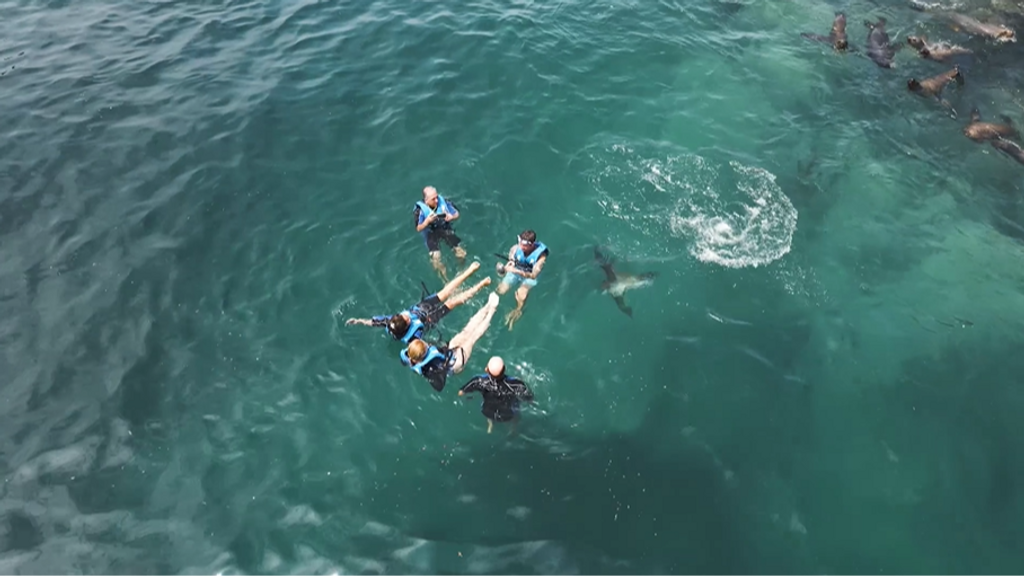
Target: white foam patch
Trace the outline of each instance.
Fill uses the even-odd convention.
[[[599,201],[608,216],[629,223],[632,227],[662,239],[665,233],[687,240],[689,253],[700,261],[732,268],[757,267],[771,263],[789,252],[798,217],[797,210],[778,185],[775,176],[766,170],[732,161],[718,165],[696,154],[684,153],[669,155],[639,153],[629,146],[616,145],[592,155],[597,165],[591,179],[601,197]]]

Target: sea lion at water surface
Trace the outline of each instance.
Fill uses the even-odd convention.
[[[867,41],[867,51],[869,58],[879,66],[885,68],[892,68],[893,61],[896,51],[900,49],[902,45],[893,46],[885,29],[887,20],[883,17],[879,17],[875,23],[865,19],[864,24],[869,30]]]
[[[912,35],[907,37],[907,43],[912,47],[917,50],[920,57],[939,62],[943,62],[954,56],[970,54],[974,54],[972,50],[942,42],[934,44],[929,44],[926,36],[914,36]]]
[[[836,12],[830,34],[826,36],[808,33],[801,33],[801,36],[816,41],[830,43],[837,51],[845,51],[849,48],[846,30],[846,15],[842,12]]]
[[[1016,36],[1014,30],[1002,24],[994,24],[984,23],[974,18],[946,9],[923,3],[917,0],[910,0],[910,7],[918,11],[931,13],[948,21],[952,26],[954,30],[962,30],[968,33],[988,38],[1001,43],[1016,42]]]
[[[961,87],[964,82],[963,77],[957,65],[950,70],[919,81],[915,78],[910,78],[907,83],[908,90],[922,97],[933,97],[949,110],[955,115],[955,111],[949,103],[940,96],[947,83],[954,81]]]
[[[970,123],[964,127],[963,132],[967,137],[976,142],[1006,138],[1014,138],[1019,135],[1008,118],[1006,118],[1007,124],[999,124],[986,122],[982,122],[980,112],[976,107],[971,112]]]

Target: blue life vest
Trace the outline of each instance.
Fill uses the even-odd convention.
[[[431,225],[431,227],[446,223],[444,217],[447,213],[454,214],[457,212],[441,195],[437,195],[437,209],[431,209],[423,200],[416,203],[420,210],[417,225],[422,224],[428,215],[432,212],[436,213],[439,217]]]
[[[542,255],[549,251],[546,245],[539,241],[535,243],[535,249],[527,257],[524,253],[521,246],[517,246],[514,256],[514,263],[517,268],[526,272],[531,273],[534,266]]]
[[[414,365],[411,362],[405,349],[401,351],[400,356],[402,363],[418,374],[422,376],[422,371],[429,363],[438,358],[444,359],[446,365],[450,358],[450,353],[442,353],[437,347],[430,345],[426,356],[418,363]]]
[[[407,311],[410,316],[409,326],[404,335],[397,339],[406,344],[413,338],[421,336],[421,332],[425,327],[425,325],[420,318],[416,311],[418,307],[413,307]],[[394,337],[394,336],[386,325],[385,330]]]

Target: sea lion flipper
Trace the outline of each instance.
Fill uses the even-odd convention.
[[[957,113],[955,109],[952,104],[943,98],[936,96],[936,97],[940,104],[948,110],[953,118],[957,118]]]
[[[599,247],[595,245],[594,248],[594,255],[595,259],[606,275],[606,280],[608,284],[615,282],[617,276],[609,258],[600,251]]]
[[[970,120],[972,123],[981,122],[981,117],[979,109],[976,106],[972,108],[970,115]]]
[[[624,299],[622,295],[613,297],[619,309],[628,316],[632,317],[632,311],[630,307],[626,304]]]
[[[1004,122],[1006,125],[1012,128],[1014,127],[1013,122],[1013,120],[1008,116],[1004,114],[999,116]]]

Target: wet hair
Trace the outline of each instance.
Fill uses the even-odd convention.
[[[409,359],[413,364],[417,364],[425,358],[427,354],[428,348],[427,344],[423,340],[417,339],[413,339],[409,344],[407,348],[407,355]]]
[[[389,318],[387,325],[388,330],[394,337],[399,338],[404,336],[409,327],[410,324],[408,319],[400,313],[398,313]]]
[[[522,240],[527,242],[532,243],[536,242],[536,233],[532,230],[529,229],[522,232],[519,236]]]

